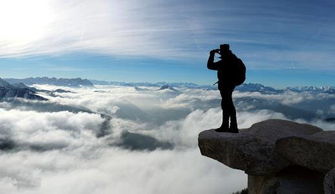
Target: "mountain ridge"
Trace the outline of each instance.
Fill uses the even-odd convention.
[[[92,87],[94,86],[92,82],[87,79],[77,78],[60,78],[50,77],[52,78],[46,77],[31,77],[27,78],[20,79],[16,78],[4,78],[6,79],[3,79],[11,84],[22,83],[29,85],[38,84],[44,84],[60,86],[77,87],[87,86],[88,87]]]
[[[27,85],[40,84],[46,84],[59,86],[76,87],[81,87],[85,86],[92,87],[95,85],[114,85],[118,86],[141,87],[160,87],[182,88],[201,89],[205,89],[212,90],[217,89],[217,85],[200,85],[195,83],[189,82],[132,82],[112,81],[96,80],[92,79],[72,78],[66,78],[44,77],[31,77],[22,79],[14,78],[5,78],[3,79],[13,85],[14,84],[23,83]],[[268,86],[258,83],[245,83],[236,87],[235,91],[246,92],[259,92],[263,94],[278,94],[286,92],[303,92],[322,93],[335,94],[335,86],[289,86],[282,89],[278,89],[274,87]]]
[[[283,89],[277,89],[273,87],[264,85],[259,83],[245,83],[236,87],[236,90],[242,92],[258,92],[268,94],[276,94],[293,91],[294,92],[303,92],[326,93],[335,94],[335,86],[290,86]],[[160,87],[164,86],[175,87],[182,87],[196,89],[217,89],[217,85],[201,85],[189,82],[128,82],[112,81],[108,81],[90,80],[93,84],[100,85],[110,85],[127,86],[138,87],[142,86],[149,87]]]
[[[8,99],[21,98],[33,100],[48,100],[38,95],[36,95],[36,89],[27,86],[22,83],[11,84],[0,78],[0,100]]]

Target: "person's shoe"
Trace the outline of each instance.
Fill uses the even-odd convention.
[[[234,133],[239,133],[239,132],[238,128],[232,127],[234,128],[229,128],[229,132]]]
[[[217,132],[230,132],[229,128],[220,127],[214,130]]]

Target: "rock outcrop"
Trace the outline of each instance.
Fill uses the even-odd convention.
[[[257,123],[246,129],[241,129],[239,134],[227,133],[219,133],[212,129],[204,131],[199,134],[199,147],[202,155],[212,158],[232,168],[243,170],[248,174],[248,189],[250,194],[273,193],[335,193],[334,187],[335,171],[331,171],[335,166],[335,132],[329,131],[324,131],[317,127],[306,124],[301,124],[289,121],[272,119]]]

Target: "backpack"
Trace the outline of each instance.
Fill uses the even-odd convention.
[[[235,63],[234,66],[234,77],[233,75],[234,79],[233,82],[235,86],[241,85],[245,80],[246,78],[246,68],[242,60],[236,57]]]

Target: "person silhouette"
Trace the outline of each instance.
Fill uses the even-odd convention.
[[[233,103],[232,94],[236,86],[244,82],[245,78],[245,67],[242,61],[233,54],[229,47],[229,44],[222,44],[219,49],[215,49],[210,51],[210,55],[208,60],[207,67],[208,69],[217,71],[218,82],[218,88],[220,92],[222,98],[221,102],[222,114],[222,123],[220,127],[215,130],[218,132],[227,132],[238,133],[238,128],[237,124],[236,111],[235,107]],[[221,54],[220,55],[221,60],[214,62],[215,53]],[[243,64],[241,72],[236,66],[242,66],[238,64]],[[242,76],[242,81],[236,81],[241,77]],[[240,75],[238,74],[243,74],[243,66],[244,68],[244,75]],[[228,123],[230,119],[230,124]]]

